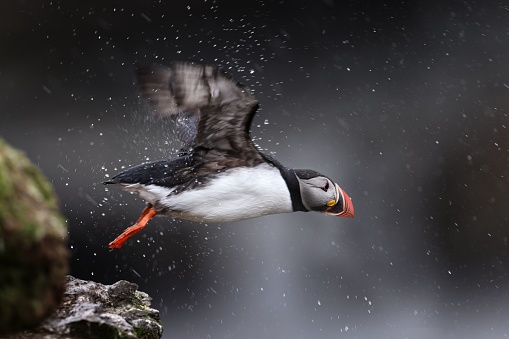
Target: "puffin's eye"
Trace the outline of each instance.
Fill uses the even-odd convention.
[[[327,184],[326,182],[325,186],[321,187],[322,190],[326,192],[328,191],[329,187],[329,183],[327,180]]]

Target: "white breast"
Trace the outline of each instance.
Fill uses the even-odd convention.
[[[278,169],[267,164],[263,164],[253,168],[239,167],[223,172],[200,188],[169,196],[171,189],[153,185],[131,185],[125,189],[135,191],[145,200],[154,205],[162,205],[168,208],[168,215],[188,220],[204,222],[216,222],[235,221],[270,214],[293,212],[290,195],[287,186]]]

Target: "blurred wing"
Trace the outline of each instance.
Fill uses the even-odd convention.
[[[157,114],[174,118],[177,123],[177,134],[184,143],[189,143],[191,137],[195,148],[195,157],[200,158],[207,162],[214,162],[227,166],[253,166],[264,161],[250,137],[250,127],[252,119],[258,107],[258,102],[246,87],[236,83],[231,77],[212,66],[190,63],[174,63],[170,68],[154,67],[138,71],[138,81],[142,94],[148,101]]]
[[[148,102],[154,112],[162,117],[173,117],[179,112],[169,86],[170,77],[172,73],[169,68],[159,67],[144,67],[137,69],[136,73],[138,86],[142,95]]]
[[[174,120],[175,124],[175,132],[178,139],[187,147],[192,147],[194,143],[196,136],[199,118],[199,110],[193,110],[184,111],[179,108],[176,102],[170,87],[170,78],[173,73],[171,69],[163,66],[155,66],[151,67],[146,67],[138,68],[136,72],[138,86],[142,96],[149,104],[152,111],[159,116],[163,118],[170,118]]]

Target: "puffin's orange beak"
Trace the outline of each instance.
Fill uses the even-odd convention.
[[[349,218],[354,218],[354,207],[350,197],[348,196],[346,192],[342,189],[335,183],[336,195],[336,203],[330,207],[325,210],[325,213],[331,215]]]

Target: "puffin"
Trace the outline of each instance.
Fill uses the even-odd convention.
[[[215,66],[192,62],[176,62],[168,66],[155,65],[136,69],[136,78],[141,97],[148,102],[151,111],[158,116],[172,120],[176,137],[182,144],[180,151],[172,158],[142,163],[117,174],[103,184],[119,186],[123,190],[135,193],[147,203],[137,222],[108,244],[109,249],[120,249],[129,238],[144,229],[150,219],[155,216],[165,216],[203,223],[217,223],[237,221],[272,214],[315,211],[338,217],[354,218],[354,209],[352,200],[344,190],[329,177],[311,169],[295,169],[284,166],[271,155],[261,152],[250,136],[250,125],[260,104],[249,89]]]

